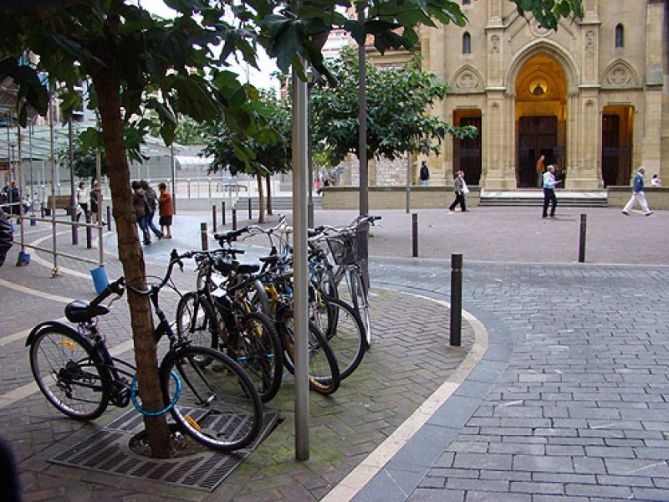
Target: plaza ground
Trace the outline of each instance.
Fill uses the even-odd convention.
[[[212,494],[51,464],[46,459],[111,421],[120,411],[112,410],[94,423],[83,426],[60,416],[33,387],[22,332],[42,320],[60,318],[66,299],[94,295],[87,265],[62,258],[60,278],[50,279],[49,255],[33,252],[30,267],[15,268],[16,248],[0,271],[2,297],[0,416],[3,433],[16,453],[26,500],[315,500],[327,497],[331,500],[554,500],[669,499],[669,342],[669,213],[661,211],[648,218],[636,213],[626,218],[615,208],[559,208],[556,220],[541,220],[539,208],[490,208],[450,215],[440,210],[419,210],[419,258],[411,258],[411,216],[402,211],[378,211],[383,219],[370,240],[376,343],[356,372],[331,399],[312,394],[311,460],[295,463],[292,452],[292,382],[288,380],[274,405],[285,420],[249,459]],[[144,249],[150,273],[161,273],[169,249],[199,247],[199,221],[207,221],[208,214],[185,213],[176,217],[173,241],[158,241]],[[449,348],[448,339],[451,252],[465,255],[463,305],[467,313],[462,348]],[[121,301],[103,322],[111,345],[121,345],[129,339],[127,307]],[[316,223],[345,224],[356,215],[353,211],[316,211]],[[577,264],[580,213],[588,214],[586,264]],[[110,234],[106,267],[111,278],[121,273]],[[50,227],[26,227],[29,241],[48,235]],[[194,278],[188,272],[177,278],[180,286],[187,287]],[[75,252],[96,257],[97,249],[85,250],[81,244]],[[66,231],[59,246],[72,253]],[[168,313],[173,313],[175,297],[165,298]]]

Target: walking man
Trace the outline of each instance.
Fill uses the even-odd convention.
[[[544,197],[542,218],[548,218],[548,207],[551,202],[551,207],[550,218],[554,217],[557,204],[557,199],[554,191],[555,187],[559,182],[555,180],[555,165],[549,165],[546,171],[543,175],[543,181]]]
[[[638,200],[646,217],[654,213],[649,209],[644,190],[644,179],[645,169],[642,165],[638,170],[633,179],[633,192],[631,198],[621,212],[627,216],[637,200]]]
[[[428,186],[430,176],[428,167],[427,166],[426,161],[422,161],[420,170],[419,175],[420,182],[420,186]]]
[[[460,204],[462,212],[467,212],[466,205],[464,186],[465,186],[464,179],[464,173],[461,169],[457,174],[454,180],[454,185],[455,199],[449,207],[448,214],[452,214],[457,204]]]

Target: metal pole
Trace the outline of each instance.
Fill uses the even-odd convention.
[[[112,229],[111,208],[109,205],[106,207],[107,217],[107,225],[108,231],[111,231]]]
[[[73,140],[73,134],[71,118],[68,122],[68,139],[69,159],[70,181],[70,188],[71,192],[70,201],[70,214],[72,222],[76,222],[76,207],[77,203],[75,195],[75,184],[73,166],[74,161]],[[72,225],[72,245],[78,245],[78,229],[77,225]]]
[[[208,250],[208,242],[207,227],[207,223],[205,222],[201,222],[200,228],[201,234],[201,242],[203,252]]]
[[[96,150],[96,180],[98,189],[94,195],[97,197],[97,211],[96,218],[98,238],[99,260],[99,265],[104,266],[104,247],[103,236],[102,213],[103,212],[102,205],[102,196],[101,173],[101,154],[99,150]]]
[[[17,119],[17,132],[18,154],[18,161],[17,166],[18,170],[19,200],[19,216],[20,238],[21,251],[25,252],[24,241],[25,235],[24,220],[23,197],[24,199],[23,182],[22,157],[22,140],[20,126]]]
[[[411,169],[411,164],[410,155],[407,151],[407,169],[406,192],[406,213],[408,214],[410,211],[410,199],[411,189],[410,185]]]
[[[358,116],[359,125],[358,138],[358,151],[360,176],[359,187],[359,215],[369,215],[368,188],[368,170],[367,147],[367,114],[366,79],[366,47],[365,40],[358,48],[359,77]],[[363,279],[369,288],[370,284],[369,275],[368,262],[366,259],[361,261],[360,265],[362,272]],[[368,250],[369,225],[366,225],[362,245]],[[360,7],[358,14],[358,20],[361,24],[365,22],[365,12],[364,7]]]
[[[214,203],[212,206],[212,231],[215,232],[217,231],[217,207]]]
[[[34,130],[34,124],[31,120],[28,131],[29,135],[29,155],[30,177],[30,194],[31,210],[33,216],[34,214],[34,189],[33,166],[32,138]]]
[[[462,304],[462,274],[463,258],[462,254],[451,254],[451,301],[450,324],[450,346],[461,346]]]
[[[292,77],[293,91],[292,124],[292,155],[293,209],[292,207],[294,233],[293,238],[294,297],[293,302],[295,334],[295,438],[296,460],[305,462],[309,457],[309,400],[307,335],[308,331],[308,281],[307,258],[307,205],[308,181],[307,170],[308,166],[307,123],[307,84],[298,78],[297,73],[293,67]]]
[[[177,199],[176,195],[175,174],[176,169],[175,160],[174,147],[173,143],[170,147],[170,157],[171,169],[172,193],[173,211],[175,215],[176,213],[177,204],[176,199]]]
[[[86,228],[86,248],[91,250],[92,246],[92,234],[91,227],[87,225]],[[87,224],[90,224],[90,214],[85,214],[85,220]]]
[[[226,206],[225,201],[222,201],[221,206],[222,206],[221,210],[222,216],[222,226],[225,226],[226,224]]]
[[[237,229],[237,218],[236,209],[234,206],[232,209],[232,229],[235,230]]]
[[[413,212],[412,217],[412,257],[418,257],[418,214]]]
[[[310,82],[307,86],[307,99],[308,141],[308,204],[307,202],[308,213],[307,224],[309,228],[314,228],[314,215],[313,192],[313,152],[311,127],[312,117],[311,92],[312,85]]]
[[[580,227],[579,242],[579,246],[578,263],[585,263],[586,245],[587,217],[586,214],[580,214]]]
[[[49,117],[50,139],[50,163],[51,185],[51,209],[50,207],[52,223],[52,247],[53,261],[52,276],[59,276],[57,248],[56,215],[55,216],[56,206],[55,201],[56,197],[55,188],[56,169],[55,162],[54,131],[55,114],[56,112],[53,95],[54,91],[54,85],[51,83],[49,98]]]
[[[248,219],[251,220],[252,220],[252,201],[250,196],[249,194],[248,203]]]

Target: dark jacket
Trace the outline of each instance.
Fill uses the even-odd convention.
[[[7,254],[9,250],[13,244],[13,234],[12,227],[11,223],[5,214],[1,209],[0,212],[0,267],[4,262]]]
[[[144,192],[141,188],[133,191],[133,203],[137,220],[145,217],[147,213],[146,212],[147,203],[146,198]]]
[[[637,172],[633,179],[633,192],[636,193],[643,191],[644,191],[644,182],[643,175],[639,172]]]
[[[148,208],[152,214],[157,209],[158,201],[158,196],[153,188],[149,187],[145,192]]]
[[[454,190],[457,195],[459,195],[463,193],[464,186],[463,181],[463,179],[458,176],[454,180]]]
[[[419,176],[420,180],[429,180],[430,176],[428,167],[424,164],[420,167],[420,171]]]

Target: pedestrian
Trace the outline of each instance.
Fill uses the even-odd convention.
[[[420,170],[419,174],[420,186],[428,186],[429,182],[430,175],[428,167],[426,163],[426,161],[422,161]]]
[[[96,224],[102,221],[100,213],[102,201],[102,192],[100,187],[98,181],[95,181],[89,194],[89,208],[91,216],[91,222]]]
[[[19,215],[21,211],[20,204],[20,199],[19,190],[16,185],[16,181],[11,181],[8,191],[7,196],[8,194],[8,199],[10,206],[10,210],[11,214]]]
[[[633,192],[631,198],[621,212],[627,216],[637,200],[638,200],[646,217],[654,213],[650,210],[647,202],[644,190],[644,181],[645,167],[640,166],[633,179]]]
[[[540,189],[543,185],[543,175],[545,171],[545,157],[542,153],[536,163],[537,181],[537,185]]]
[[[467,212],[466,206],[465,193],[464,189],[465,185],[464,178],[464,172],[461,170],[456,173],[454,181],[454,185],[455,199],[449,207],[448,213],[452,215],[457,204],[461,204],[460,205],[462,212]]]
[[[141,180],[140,183],[146,197],[147,205],[147,211],[146,218],[147,226],[156,236],[159,240],[163,238],[163,234],[156,226],[153,221],[155,213],[158,208],[158,197],[154,189],[149,184],[146,180]]]
[[[661,180],[658,175],[659,174],[654,174],[651,181],[651,186],[656,187],[662,186],[661,185]]]
[[[13,229],[12,225],[4,211],[0,208],[0,267],[2,266],[6,258],[7,253],[13,244]]]
[[[555,217],[555,212],[557,204],[557,199],[554,191],[555,187],[561,181],[556,181],[555,176],[555,171],[556,169],[554,165],[549,165],[546,171],[543,175],[543,183],[544,197],[542,218],[548,218],[548,207],[551,202],[551,209],[550,216],[551,218]]]
[[[166,183],[162,182],[158,185],[160,194],[158,202],[159,202],[159,222],[163,235],[168,239],[172,239],[171,228],[173,221],[173,216],[174,212],[172,198],[169,192],[168,193]]]
[[[88,209],[89,195],[86,193],[85,182],[80,182],[76,191],[76,197],[75,197],[77,205],[76,218],[77,223],[80,219],[81,214],[85,215],[83,220],[88,221]]]
[[[146,246],[151,244],[151,240],[146,219],[147,211],[147,205],[146,196],[139,181],[133,181],[131,185],[133,190],[133,204],[137,222],[143,234],[143,242]]]

